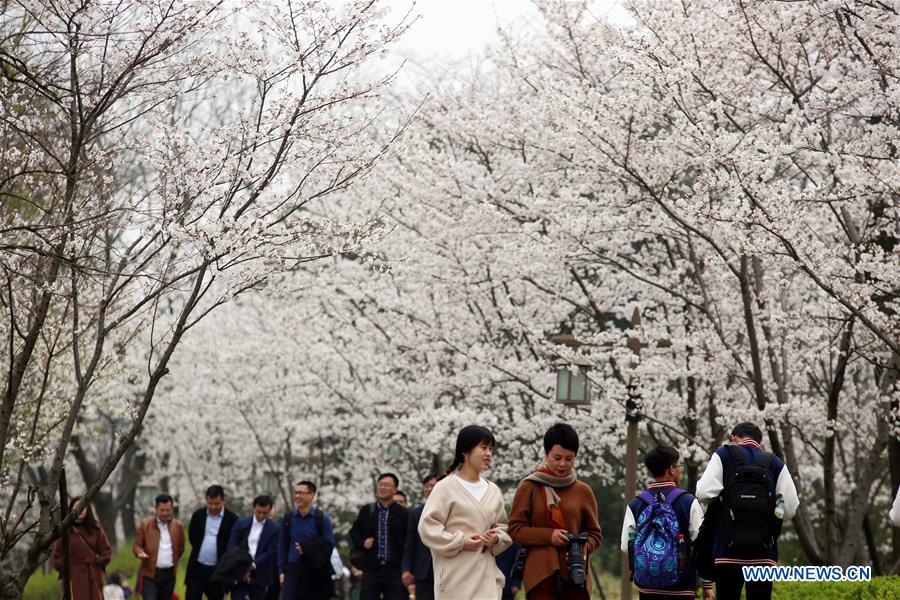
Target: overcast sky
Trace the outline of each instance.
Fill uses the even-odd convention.
[[[419,14],[419,18],[396,46],[394,52],[408,61],[405,76],[414,78],[423,70],[416,65],[450,63],[463,63],[479,54],[484,47],[493,40],[498,26],[526,26],[537,18],[537,12],[531,0],[418,0],[415,4],[414,13]],[[591,4],[591,12],[598,17],[606,17],[616,23],[626,23],[630,21],[621,0],[594,0]],[[412,5],[411,0],[386,0],[393,6],[396,19],[401,18]]]

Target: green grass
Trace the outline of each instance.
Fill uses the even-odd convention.
[[[57,571],[51,570],[48,574],[39,569],[29,579],[26,583],[23,595],[23,600],[58,600],[60,596],[61,584]],[[125,582],[134,590],[136,586],[136,576],[141,562],[135,557],[131,551],[133,540],[121,541],[117,550],[113,555],[109,564],[106,569],[106,573],[118,572],[123,573]],[[191,549],[188,541],[186,539],[186,547],[177,573],[176,592],[181,599],[185,598],[184,579],[184,569]]]
[[[804,583],[794,582],[774,583],[773,600],[892,600],[900,597],[900,577],[876,577],[870,582],[844,583]],[[26,583],[22,600],[58,600],[60,596],[60,582],[56,570],[46,574],[40,569]],[[107,573],[118,572],[124,573],[129,586],[134,589],[136,583],[135,579],[140,561],[134,557],[131,551],[132,541],[121,542],[107,569]],[[599,571],[599,577],[606,600],[620,600],[620,580],[618,576],[605,571]],[[190,550],[189,542],[179,566],[176,592],[181,599],[185,598],[184,581],[184,570]],[[594,587],[593,599],[600,599],[599,591]],[[633,600],[637,598],[636,589],[632,595]],[[523,598],[524,594],[520,593],[519,597]]]
[[[823,583],[786,582],[774,584],[772,600],[893,600],[900,597],[900,577],[875,577],[869,582],[845,582]]]

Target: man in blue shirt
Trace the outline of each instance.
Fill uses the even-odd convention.
[[[285,515],[282,521],[278,546],[278,561],[283,600],[329,600],[333,593],[332,569],[330,560],[334,544],[332,522],[328,515],[313,505],[317,490],[316,485],[309,481],[302,481],[295,484],[293,497],[296,508]]]
[[[206,506],[193,513],[189,524],[188,535],[192,548],[187,567],[185,579],[186,589],[186,600],[201,600],[205,593],[208,600],[222,600],[225,591],[220,586],[209,581],[219,559],[226,551],[232,528],[238,517],[224,506],[226,498],[223,488],[219,485],[212,485],[207,490],[205,496]]]

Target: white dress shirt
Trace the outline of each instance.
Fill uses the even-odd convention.
[[[157,526],[160,532],[160,537],[156,563],[156,568],[172,568],[174,564],[172,541],[170,535],[168,523],[163,523],[157,519]]]
[[[257,521],[254,515],[254,517],[248,537],[248,546],[250,555],[255,558],[260,538],[263,531],[266,519],[262,521]]]

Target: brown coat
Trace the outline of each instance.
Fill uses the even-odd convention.
[[[539,486],[535,494],[533,516],[530,509],[532,487],[538,485],[530,481],[522,481],[517,488],[510,514],[509,533],[513,540],[528,549],[524,573],[524,585],[526,592],[558,571],[564,580],[569,580],[565,547],[554,547],[550,541],[554,527],[550,523],[546,502]],[[586,545],[589,554],[597,549],[602,538],[598,517],[597,504],[591,488],[577,479],[571,486],[555,489],[560,499],[559,505],[563,514],[566,530],[572,533],[586,533],[589,539]],[[589,593],[591,588],[591,576],[587,573],[586,582]]]
[[[142,559],[138,577],[146,576],[153,578],[155,574],[161,533],[157,524],[156,516],[148,518],[141,522],[137,529],[133,551],[136,557],[142,549],[149,557]],[[173,555],[173,565],[176,569],[185,547],[185,541],[183,525],[179,520],[173,518],[169,524],[169,533],[172,541]]]
[[[103,600],[102,588],[104,584],[103,567],[110,561],[112,550],[110,543],[104,531],[99,527],[87,527],[83,525],[76,525],[69,533],[69,565],[71,596],[72,600]],[[54,543],[52,560],[54,568],[62,573],[64,560],[62,542],[61,538]]]

